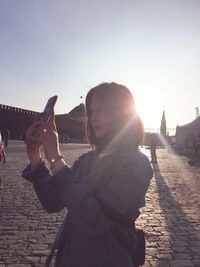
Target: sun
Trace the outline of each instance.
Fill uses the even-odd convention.
[[[146,128],[151,129],[159,129],[160,125],[161,117],[162,117],[162,113],[164,109],[162,102],[159,95],[153,95],[153,96],[148,93],[143,94],[145,95],[140,94],[136,97],[135,98],[137,110],[143,121],[145,129]]]

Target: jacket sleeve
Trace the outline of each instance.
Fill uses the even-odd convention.
[[[58,212],[64,208],[64,205],[60,198],[55,189],[49,182],[52,176],[44,161],[42,161],[32,170],[31,171],[31,166],[29,165],[24,169],[22,173],[22,177],[29,181],[33,183],[33,186],[36,193],[40,201],[43,208],[49,213]],[[67,168],[63,168],[59,173],[59,178],[65,177],[66,183],[66,187],[70,177],[70,172],[71,170]]]

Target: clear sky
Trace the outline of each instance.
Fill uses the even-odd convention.
[[[200,106],[200,0],[194,0],[73,0],[0,0],[0,103],[37,111],[42,111],[48,97],[57,94],[59,98],[55,110],[56,114],[67,113],[82,101],[80,95],[84,100],[88,90],[99,83],[115,81],[128,86],[134,94],[139,112],[146,128],[159,128],[163,109],[165,109],[167,123],[167,127],[174,128],[178,125],[183,125],[195,119],[195,108]]]

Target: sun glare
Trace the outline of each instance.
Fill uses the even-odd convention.
[[[136,98],[136,105],[138,112],[141,117],[143,121],[145,129],[146,128],[159,128],[160,126],[161,119],[163,110],[164,108],[160,100],[160,96],[152,96],[148,95],[142,96],[141,95]]]

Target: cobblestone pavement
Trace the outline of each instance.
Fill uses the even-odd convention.
[[[164,149],[157,150],[158,158],[158,164],[153,166],[154,170],[154,175],[146,199],[146,207],[141,210],[141,215],[136,224],[145,230],[146,234],[146,260],[145,267],[181,267],[200,266],[200,168],[197,166],[191,166],[187,164],[188,159],[183,156],[178,156]],[[20,142],[10,142],[7,151],[7,164],[0,163],[0,175],[1,179],[0,194],[0,267],[34,267],[44,266],[44,262],[58,228],[62,221],[66,211],[49,215],[42,208],[34,192],[30,183],[21,178],[21,171],[28,162],[25,151],[24,143]],[[71,163],[90,148],[86,145],[76,145],[68,144],[62,146],[61,150],[67,160]],[[144,150],[145,154],[149,155],[149,150]]]

